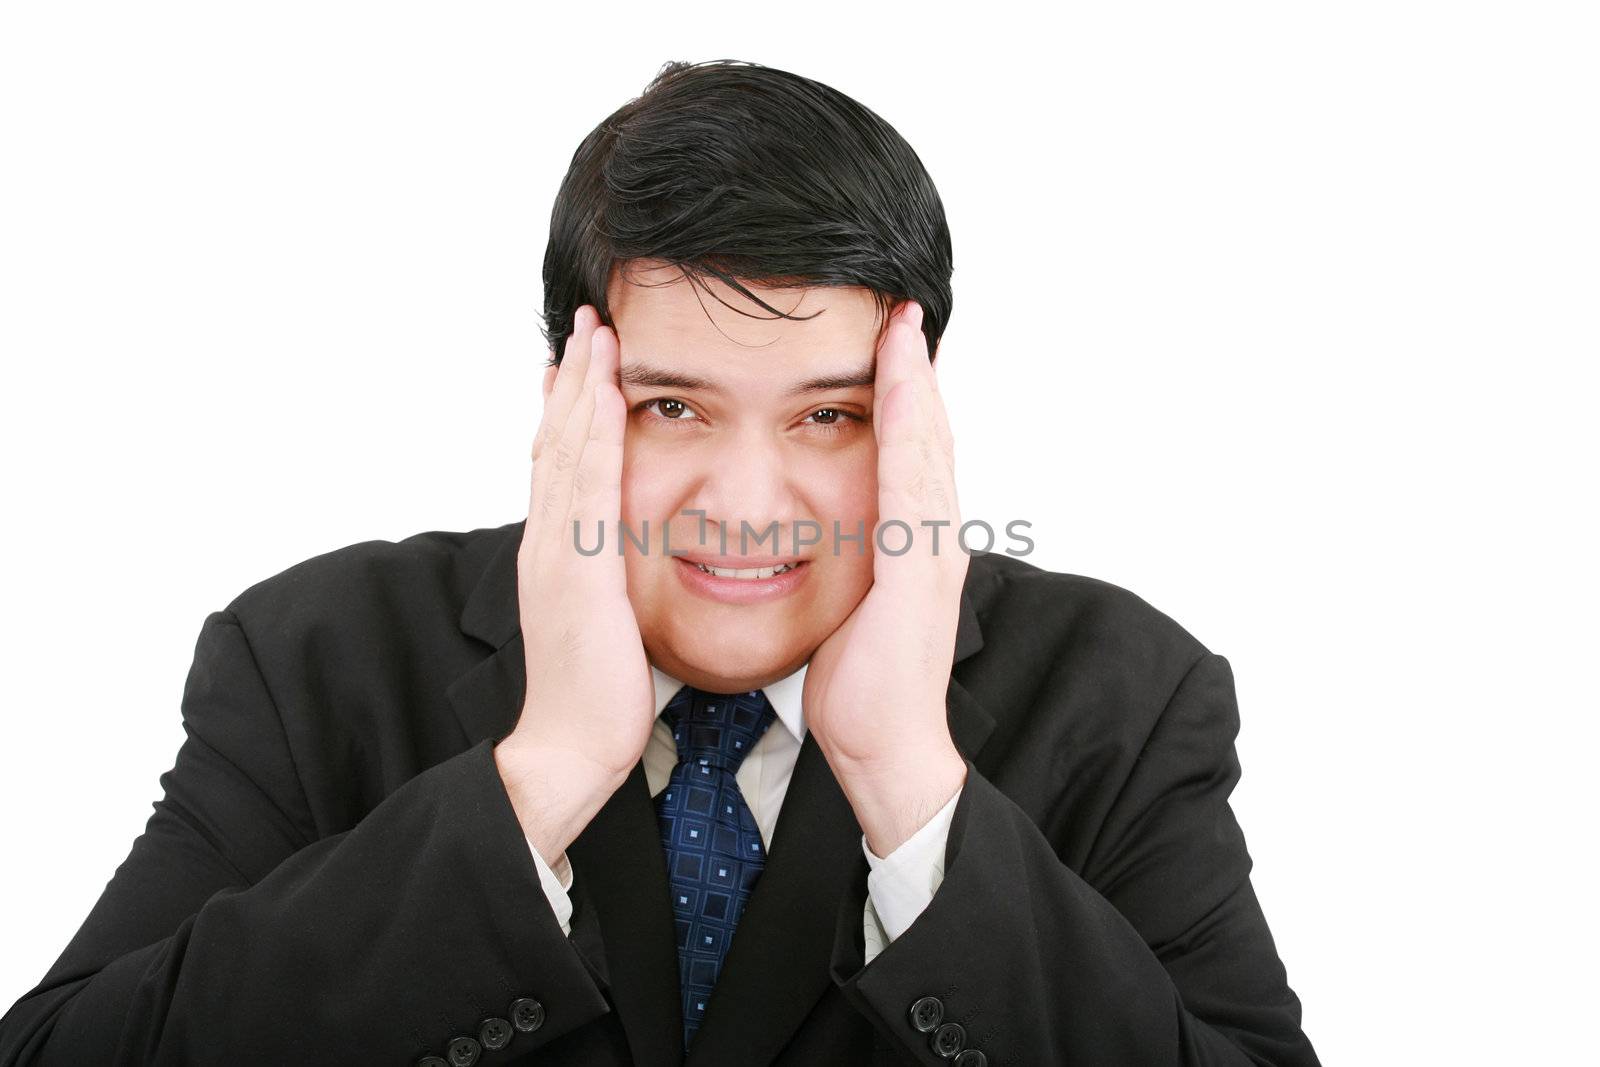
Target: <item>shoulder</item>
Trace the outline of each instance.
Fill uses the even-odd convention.
[[[982,624],[986,651],[992,642],[1021,643],[1033,649],[1048,649],[1052,655],[1092,654],[1104,661],[1153,666],[1176,661],[1186,667],[1209,652],[1203,643],[1172,617],[1135,592],[1106,580],[1079,574],[1049,570],[1018,557],[990,552],[975,554],[970,561],[967,587]]]
[[[1109,795],[1123,779],[1181,685],[1198,665],[1216,657],[1180,623],[1140,595],[1112,582],[1078,574],[1048,570],[1016,557],[985,553],[970,560],[966,591],[980,622],[983,643],[974,655],[956,664],[954,674],[996,721],[995,734],[982,754],[985,768],[999,774],[1002,766],[1025,782],[1055,781],[1067,776],[1088,796]]]
[[[275,651],[291,655],[305,654],[308,644],[355,654],[380,644],[411,639],[413,643],[458,634],[462,609],[497,551],[521,529],[519,523],[462,531],[423,531],[398,540],[373,539],[343,546],[303,560],[246,588],[227,605],[226,612],[235,618],[259,653]]]
[[[343,546],[305,559],[246,588],[210,620],[236,627],[243,640],[229,640],[230,666],[238,670],[209,712],[191,701],[185,716],[226,714],[229,729],[242,729],[241,685],[256,686],[277,719],[271,728],[257,724],[262,736],[279,734],[311,807],[307,819],[322,835],[352,826],[399,785],[459,749],[461,731],[448,694],[452,682],[485,658],[486,646],[460,628],[463,614],[494,560],[505,561],[505,546],[520,541],[520,523],[462,531],[426,531],[396,540],[373,539]]]

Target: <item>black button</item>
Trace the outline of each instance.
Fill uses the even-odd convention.
[[[979,1050],[972,1048],[960,1053],[953,1062],[953,1067],[986,1067],[987,1063],[986,1056]]]
[[[544,1007],[538,1000],[531,998],[520,998],[512,1003],[510,1010],[511,1020],[516,1029],[525,1032],[531,1032],[537,1030],[544,1023],[546,1015]]]
[[[965,1047],[965,1030],[959,1023],[947,1022],[937,1028],[930,1042],[930,1046],[937,1055],[946,1058],[952,1058]]]
[[[431,1055],[426,1055],[416,1062],[415,1067],[449,1067],[445,1060],[439,1057]]]
[[[482,1022],[479,1029],[478,1038],[484,1048],[490,1050],[498,1050],[504,1048],[510,1041],[514,1033],[511,1025],[507,1020],[497,1017],[490,1017]]]
[[[943,1003],[935,996],[925,996],[912,1003],[910,1010],[910,1019],[913,1026],[919,1033],[931,1033],[943,1018]]]
[[[471,1067],[478,1061],[481,1051],[481,1046],[475,1039],[465,1036],[460,1036],[451,1040],[447,1047],[447,1057],[451,1067]]]

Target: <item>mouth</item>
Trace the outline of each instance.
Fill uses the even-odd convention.
[[[732,605],[754,605],[782,599],[794,593],[805,584],[810,568],[808,559],[793,559],[720,557],[695,559],[679,556],[675,569],[686,589],[699,597]]]
[[[689,559],[690,563],[702,572],[716,577],[740,580],[764,580],[786,573],[804,565],[805,560],[792,563],[782,563],[772,566],[749,568],[734,568],[713,566]]]

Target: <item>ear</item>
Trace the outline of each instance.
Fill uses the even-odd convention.
[[[556,365],[551,365],[546,368],[542,384],[542,390],[544,401],[548,402],[555,381],[560,367]],[[552,351],[550,358],[554,358]]]

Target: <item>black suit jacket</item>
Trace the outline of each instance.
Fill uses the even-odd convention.
[[[146,828],[58,962],[0,1021],[0,1064],[411,1065],[429,1053],[466,1063],[487,1019],[513,1021],[508,1045],[482,1050],[479,1063],[664,1067],[683,1062],[674,928],[664,859],[641,763],[572,845],[574,915],[570,939],[557,924],[491,754],[516,722],[525,682],[514,569],[522,522],[496,528],[360,544],[311,559],[251,588],[204,621],[182,703],[185,739]],[[863,968],[862,916],[868,871],[856,818],[811,735],[801,749],[761,879],[742,919],[688,1063],[700,1065],[1309,1065],[1317,1062],[1248,876],[1252,863],[1227,799],[1240,774],[1233,743],[1239,724],[1229,663],[1130,591],[997,554],[970,559],[948,696],[949,727],[969,766],[947,844],[945,881],[916,923]]]

